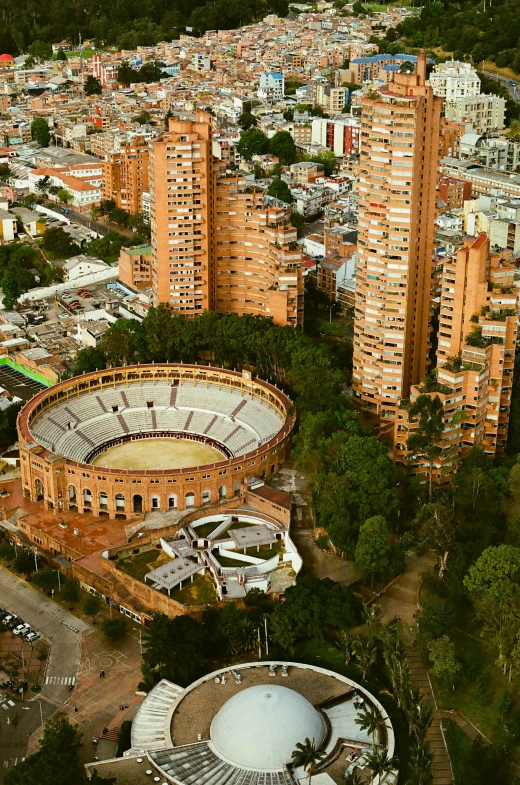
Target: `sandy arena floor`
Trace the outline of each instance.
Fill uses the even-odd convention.
[[[221,461],[226,458],[220,451],[209,445],[189,440],[172,438],[154,438],[127,442],[110,448],[95,458],[92,464],[106,468],[133,469],[153,470],[158,469],[176,469],[200,466]]]

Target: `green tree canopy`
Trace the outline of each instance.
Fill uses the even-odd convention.
[[[84,87],[84,91],[87,96],[98,95],[102,95],[102,86],[100,81],[94,76],[89,74],[85,80]]]
[[[241,135],[240,139],[237,145],[237,149],[243,160],[250,161],[253,155],[262,155],[268,152],[269,148],[269,141],[264,133],[258,129],[253,128],[253,129],[244,131]]]
[[[288,204],[292,203],[292,198],[290,189],[286,182],[280,178],[276,178],[270,184],[267,191],[268,195],[272,196]]]
[[[278,158],[280,162],[285,165],[290,165],[296,161],[296,146],[293,138],[289,132],[285,131],[278,131],[269,141],[269,152]]]
[[[238,125],[242,130],[246,131],[253,127],[257,126],[258,122],[255,116],[251,112],[243,111],[238,120]]]
[[[360,568],[364,574],[371,576],[372,584],[375,575],[383,576],[389,566],[390,560],[390,547],[388,526],[384,517],[380,515],[376,515],[366,520],[360,527],[358,540],[355,551],[355,557],[356,563]]]
[[[50,140],[50,131],[46,120],[42,117],[36,117],[31,123],[31,136],[33,140],[36,140],[40,147],[48,147]]]

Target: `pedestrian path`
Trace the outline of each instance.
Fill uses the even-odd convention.
[[[7,758],[2,760],[2,768],[6,769],[12,767],[16,767],[19,761],[20,763],[24,761],[25,761],[25,756],[18,759],[17,757],[11,758]]]
[[[76,676],[47,676],[45,679],[45,684],[64,685],[74,685],[76,681]]]

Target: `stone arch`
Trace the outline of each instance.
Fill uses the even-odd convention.
[[[136,513],[142,513],[143,511],[143,497],[139,494],[135,494],[133,497],[133,512]]]
[[[68,492],[69,502],[74,504],[76,501],[76,488],[74,485],[70,484],[68,487]]]
[[[35,478],[35,486],[36,500],[38,501],[43,499],[44,497],[44,487],[42,482],[39,478]]]
[[[188,508],[193,508],[195,505],[195,495],[192,491],[185,493],[185,507]]]
[[[150,497],[151,505],[151,509],[154,510],[160,510],[161,508],[161,503],[160,496],[158,495],[153,495]]]
[[[125,496],[121,493],[119,493],[115,495],[115,499],[116,513],[124,512],[125,508]]]
[[[99,509],[104,511],[108,510],[108,495],[105,491],[101,491],[98,495]]]
[[[211,491],[208,489],[202,491],[202,504],[209,504],[211,501]]]
[[[176,509],[178,503],[176,494],[170,494],[168,497],[168,508],[171,509]]]
[[[83,490],[83,501],[84,507],[91,507],[92,501],[92,494],[90,490],[91,489],[85,488]]]
[[[227,489],[225,485],[221,486],[220,486],[218,490],[219,499],[226,499],[227,497]]]

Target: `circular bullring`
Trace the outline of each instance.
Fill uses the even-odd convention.
[[[243,373],[205,366],[164,364],[129,366],[90,373],[60,383],[40,393],[21,410],[18,423],[22,480],[26,497],[43,502],[49,508],[131,519],[151,511],[183,510],[217,503],[238,493],[241,483],[252,477],[265,477],[277,470],[284,461],[295,419],[290,399],[274,386]]]

